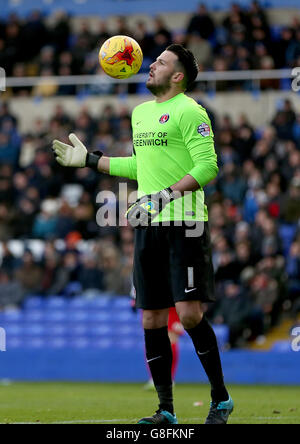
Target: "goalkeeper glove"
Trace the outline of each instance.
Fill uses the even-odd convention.
[[[88,153],[88,151],[82,142],[78,138],[75,134],[69,134],[69,139],[72,144],[72,146],[56,140],[53,141],[53,150],[55,154],[57,162],[61,165],[65,167],[75,167],[80,168],[89,167],[94,169],[98,172],[98,164],[99,160],[103,155],[103,153],[99,151],[95,153]]]
[[[135,228],[139,226],[142,227],[149,226],[159,213],[164,209],[166,205],[173,201],[175,197],[171,188],[167,188],[157,193],[152,195],[146,195],[138,199],[133,205],[129,207],[128,211],[126,212],[126,216],[130,224]]]

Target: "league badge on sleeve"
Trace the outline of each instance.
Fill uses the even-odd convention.
[[[204,137],[206,137],[210,136],[211,129],[210,128],[208,124],[204,123],[202,123],[202,124],[198,126],[197,131],[200,134]]]

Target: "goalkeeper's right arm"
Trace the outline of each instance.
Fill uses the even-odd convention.
[[[127,177],[131,179],[136,179],[136,161],[135,156],[127,157],[110,158],[102,155],[104,154],[99,151],[95,153],[89,153],[87,149],[74,133],[69,135],[69,139],[72,145],[66,144],[57,140],[53,140],[53,150],[55,154],[57,162],[62,166],[79,168],[90,167],[97,171],[115,176]]]

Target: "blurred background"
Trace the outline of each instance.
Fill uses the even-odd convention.
[[[98,174],[88,169],[69,170],[61,168],[55,161],[51,151],[52,139],[67,140],[68,134],[74,131],[92,151],[99,149],[109,156],[130,156],[132,151],[130,115],[134,106],[151,98],[144,85],[150,63],[172,42],[181,43],[194,52],[199,66],[199,77],[189,95],[206,107],[213,125],[220,170],[218,177],[206,187],[206,201],[209,208],[217,302],[204,308],[215,329],[223,355],[225,373],[230,382],[299,383],[299,354],[292,351],[293,328],[300,324],[300,96],[292,87],[292,69],[300,66],[300,9],[297,1],[196,1],[164,3],[156,1],[24,1],[0,1],[0,66],[6,70],[6,90],[0,94],[0,327],[5,328],[7,352],[1,354],[0,377],[16,379],[56,379],[141,381],[148,377],[143,361],[143,334],[139,314],[132,309],[129,295],[132,291],[133,233],[131,227],[98,227],[95,216],[100,207],[95,198],[100,191],[109,190],[118,194],[120,179]],[[145,58],[140,73],[127,81],[115,81],[102,73],[98,61],[99,48],[109,36],[123,34],[134,37],[142,47]],[[192,352],[192,345],[185,335],[180,340],[179,381],[206,381]],[[124,359],[133,363],[129,367],[115,366]],[[129,190],[134,190],[137,184],[128,180]]]

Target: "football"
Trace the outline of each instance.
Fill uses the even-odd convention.
[[[141,67],[143,59],[143,53],[138,43],[133,38],[122,35],[118,35],[110,38],[103,43],[99,53],[99,62],[105,73],[111,77],[118,79],[125,79],[137,74]]]

